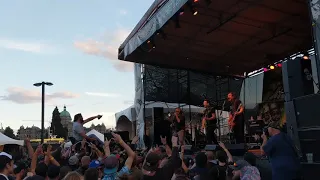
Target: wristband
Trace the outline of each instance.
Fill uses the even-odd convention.
[[[50,162],[51,161],[55,159],[53,157],[49,157]]]
[[[121,141],[119,141],[120,146],[123,142],[124,143],[122,139]]]

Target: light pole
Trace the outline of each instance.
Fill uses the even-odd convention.
[[[41,82],[39,83],[32,84],[35,85],[33,86],[40,87],[41,85],[42,89],[42,97],[41,112],[42,110],[41,115],[41,144],[43,144],[44,140],[44,111],[45,107],[44,109],[45,105],[45,88],[46,84],[47,86],[51,86],[54,84],[50,82]]]

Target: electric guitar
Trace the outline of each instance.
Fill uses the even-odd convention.
[[[234,122],[236,115],[235,114],[240,111],[240,109],[242,106],[242,104],[240,104],[234,114],[230,114],[229,116],[228,123],[230,130],[233,130],[234,126],[235,126],[235,122]]]

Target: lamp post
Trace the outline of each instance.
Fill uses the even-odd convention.
[[[46,84],[47,86],[51,86],[54,84],[50,82],[41,82],[39,83],[32,84],[35,85],[33,86],[40,87],[41,85],[42,89],[42,97],[41,112],[41,144],[43,144],[44,140],[44,111],[45,107],[44,109],[45,105],[45,88]]]

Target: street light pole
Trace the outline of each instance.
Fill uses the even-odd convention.
[[[44,120],[45,104],[45,88],[46,84],[47,86],[51,86],[54,85],[50,82],[41,82],[39,83],[35,83],[34,86],[39,87],[41,86],[42,90],[42,99],[41,103],[42,101],[41,108],[41,144],[45,143],[44,142]]]

